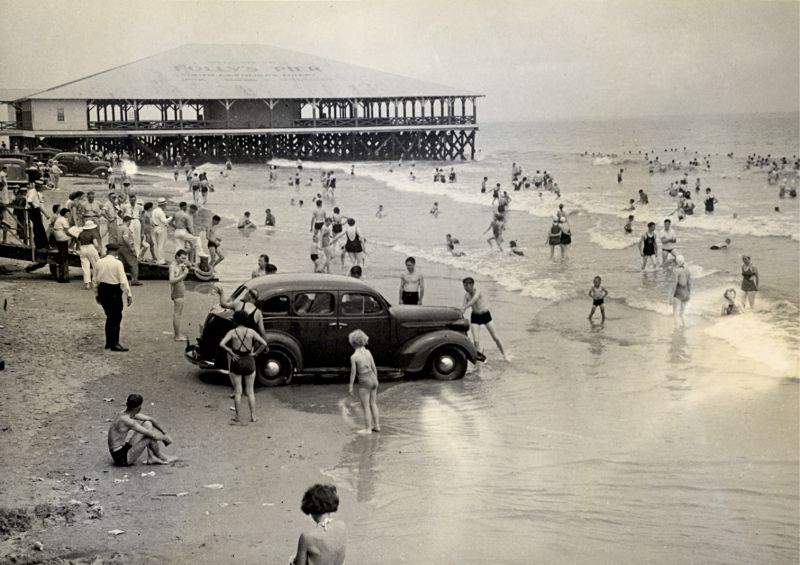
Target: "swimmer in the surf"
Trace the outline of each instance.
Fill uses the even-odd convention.
[[[430,214],[434,216],[434,218],[438,218],[439,214],[440,214],[438,202],[434,202],[434,204],[430,211]]]
[[[649,202],[649,198],[647,194],[641,189],[640,188],[638,192],[639,196],[639,203],[643,205],[647,205]]]
[[[605,323],[604,299],[608,294],[607,290],[602,285],[602,280],[600,276],[596,276],[593,280],[593,285],[588,292],[588,296],[593,299],[592,307],[588,318],[591,322],[596,310],[599,306],[601,314],[601,323]]]
[[[710,247],[711,250],[720,250],[728,248],[731,242],[731,238],[726,238],[724,242],[725,243],[715,244],[711,246]]]
[[[723,296],[726,301],[722,308],[721,315],[725,316],[730,315],[740,314],[741,310],[735,302],[736,298],[736,292],[734,288],[730,288],[725,291]]]
[[[525,254],[523,249],[518,246],[516,241],[512,240],[509,243],[509,255],[516,256],[524,256]]]
[[[623,230],[624,228],[625,233],[630,234],[632,233],[633,229],[633,227],[634,215],[630,215],[629,214],[627,223],[625,224]]]
[[[237,225],[238,229],[255,229],[258,227],[250,220],[250,211],[245,211],[243,217],[239,221]]]
[[[446,234],[446,245],[451,254],[456,257],[461,257],[465,255],[464,251],[456,250],[455,245],[459,244],[459,240],[451,236],[451,234]]]
[[[630,199],[629,202],[629,206],[626,208],[622,209],[622,211],[633,211],[636,209],[635,206],[635,201],[634,199]]]
[[[380,206],[379,204],[377,211],[375,215],[377,218],[381,218],[385,217],[384,209],[382,203]]]

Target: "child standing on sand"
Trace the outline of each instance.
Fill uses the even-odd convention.
[[[380,432],[379,414],[377,404],[377,391],[378,385],[377,370],[371,353],[366,347],[369,337],[361,330],[355,330],[348,335],[349,343],[356,350],[351,357],[351,369],[349,387],[349,394],[353,395],[353,386],[357,375],[359,394],[365,416],[365,428],[358,433],[369,434],[373,432]]]
[[[601,323],[605,323],[604,298],[609,294],[602,285],[602,280],[600,276],[596,276],[593,280],[593,285],[589,291],[588,296],[593,299],[593,304],[588,318],[591,322],[597,306],[599,307],[601,312]]]

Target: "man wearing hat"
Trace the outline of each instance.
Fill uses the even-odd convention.
[[[167,238],[167,229],[170,219],[166,216],[165,209],[167,201],[162,197],[157,199],[157,206],[153,211],[151,217],[151,222],[153,229],[153,237],[155,246],[154,253],[157,264],[166,264],[164,252],[164,248]]]
[[[87,290],[91,289],[92,275],[92,270],[96,268],[96,264],[100,259],[98,251],[100,247],[100,239],[98,227],[92,219],[87,219],[77,236],[81,266],[83,273],[83,279],[84,285]]]
[[[139,286],[142,284],[138,279],[138,258],[135,250],[134,237],[134,233],[132,227],[132,217],[126,214],[122,219],[123,223],[119,228],[119,249],[118,253],[120,258],[127,266],[131,274],[130,286]]]
[[[45,211],[41,194],[44,187],[44,181],[40,180],[36,180],[28,190],[26,196],[29,217],[33,228],[34,243],[36,249],[48,249],[49,245],[48,238],[44,223],[43,217],[49,219],[49,215]]]
[[[97,301],[102,307],[106,315],[105,332],[105,348],[112,351],[124,352],[129,350],[119,343],[120,326],[122,321],[123,303],[123,292],[127,297],[127,306],[131,306],[133,301],[130,287],[122,263],[117,257],[119,246],[114,243],[109,243],[106,247],[107,255],[96,262],[94,274],[94,283]]]

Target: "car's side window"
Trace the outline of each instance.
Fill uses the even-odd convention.
[[[379,301],[371,295],[355,293],[342,294],[341,303],[341,315],[347,315],[370,314],[377,314],[382,311],[382,307]]]
[[[324,293],[304,292],[295,295],[293,306],[295,314],[300,315],[328,315],[333,313],[335,304],[334,297],[331,293]]]
[[[264,316],[269,316],[288,315],[290,302],[288,296],[284,295],[277,295],[260,302],[259,306]]]

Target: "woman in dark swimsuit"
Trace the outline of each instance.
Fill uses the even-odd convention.
[[[743,255],[742,276],[741,290],[743,291],[742,304],[743,310],[749,302],[751,310],[754,308],[755,299],[759,284],[759,277],[757,268],[751,264],[751,259],[749,255]]]
[[[234,400],[236,415],[233,420],[240,423],[240,415],[242,392],[242,382],[244,379],[244,387],[248,402],[252,422],[256,422],[255,409],[254,383],[255,377],[255,359],[268,345],[259,333],[248,327],[250,316],[243,310],[236,310],[233,316],[235,327],[227,333],[220,343],[220,347],[229,354],[229,373],[234,390]]]

